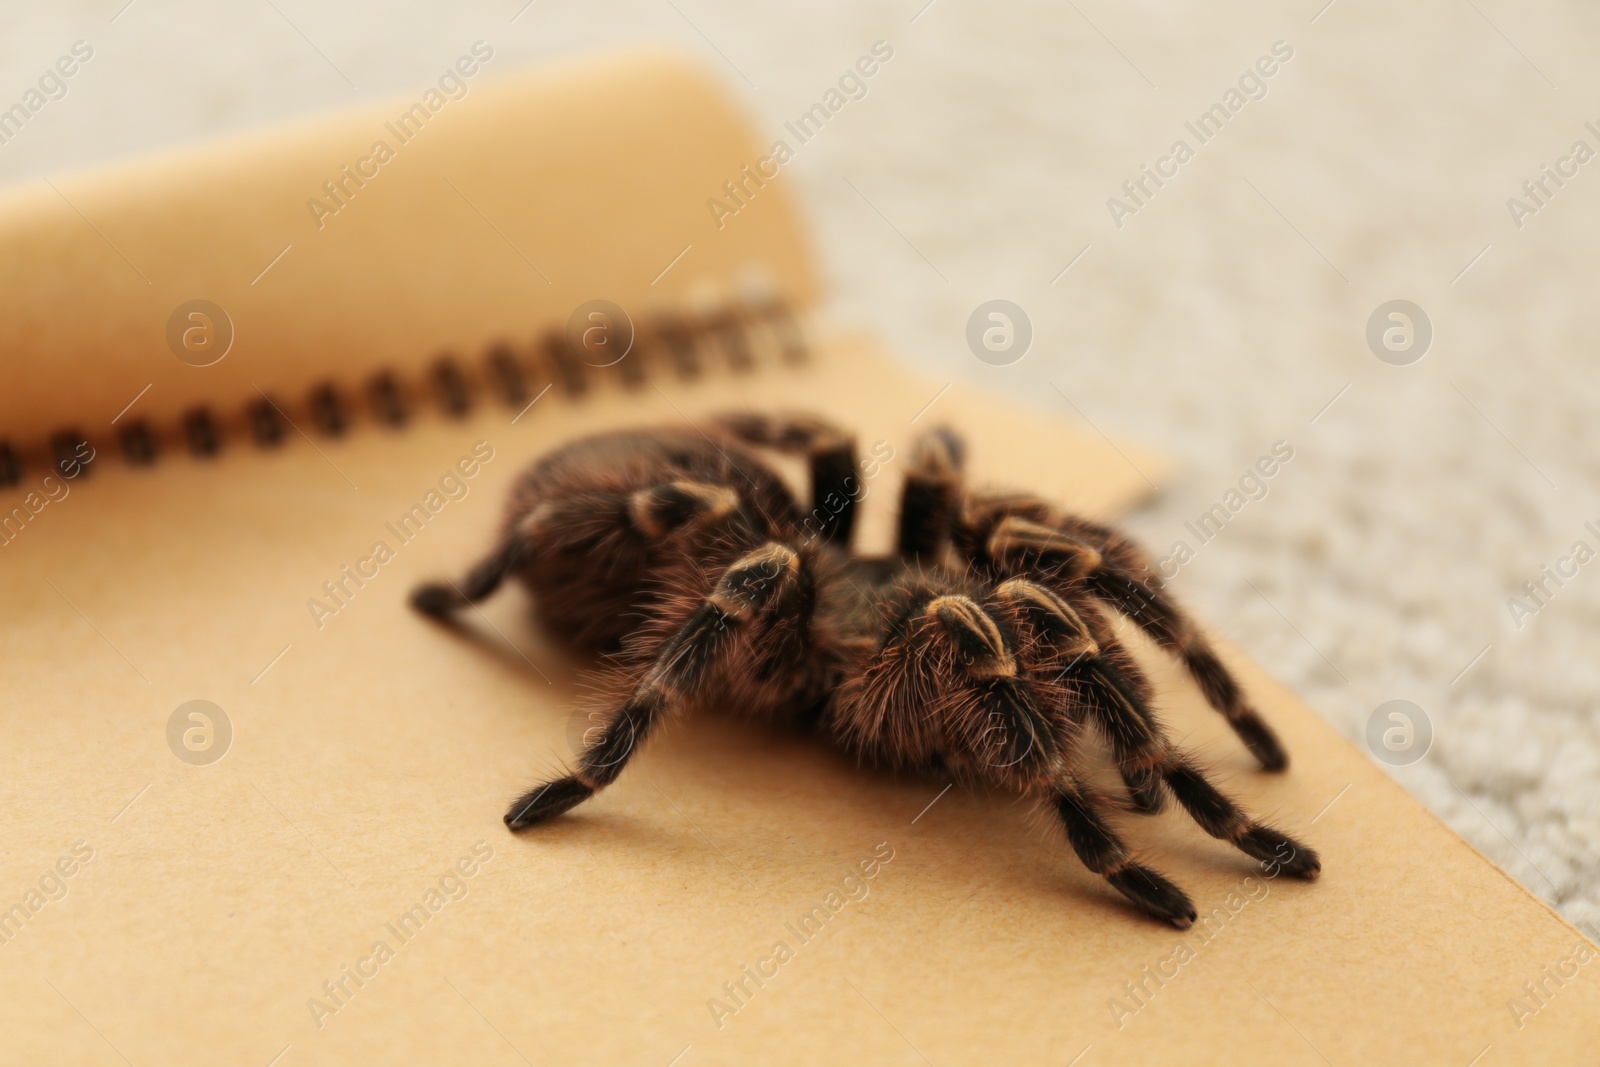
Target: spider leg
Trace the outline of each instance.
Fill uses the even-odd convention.
[[[899,517],[898,552],[904,560],[934,563],[942,556],[948,543],[961,499],[965,445],[959,436],[947,428],[940,427],[925,433],[915,442],[902,493]]]
[[[1229,842],[1241,851],[1264,864],[1274,864],[1290,875],[1310,880],[1321,874],[1320,858],[1314,850],[1280,831],[1257,822],[1240,809],[1236,802],[1218,789],[1188,754],[1170,746],[1160,762],[1160,772],[1179,803],[1206,832],[1217,839]]]
[[[1044,586],[1022,579],[1009,579],[996,590],[996,598],[1014,605],[1054,642],[1058,656],[1067,661],[1067,670],[1087,674],[1086,703],[1104,730],[1137,803],[1142,793],[1159,792],[1159,782],[1164,782],[1191,817],[1210,835],[1230,843],[1254,859],[1279,864],[1284,871],[1298,877],[1313,878],[1321,871],[1317,853],[1281,832],[1256,822],[1211,783],[1190,756],[1171,744],[1147,702],[1148,687],[1132,673],[1137,669],[1126,653],[1107,655],[1096,639],[1095,630],[1106,631],[1104,623],[1094,627],[1083,618],[1095,610],[1085,603],[1077,610]]]
[[[440,618],[490,597],[508,577],[527,565],[539,549],[590,539],[621,529],[630,529],[645,538],[658,541],[687,528],[720,522],[739,510],[741,500],[735,491],[723,486],[687,481],[672,481],[627,494],[581,494],[535,507],[510,525],[502,541],[457,584],[448,582],[422,584],[413,591],[410,602],[419,612]]]
[[[418,612],[435,617],[445,617],[457,610],[484,599],[493,594],[508,576],[521,567],[527,548],[525,541],[519,538],[507,538],[485,558],[471,568],[459,585],[447,582],[426,583],[414,588],[409,602]]]
[[[1057,786],[1054,798],[1054,807],[1075,853],[1089,870],[1100,875],[1111,885],[1141,909],[1179,929],[1186,929],[1192,925],[1197,913],[1190,899],[1184,891],[1158,872],[1132,861],[1127,847],[1105,817],[1102,801],[1079,783],[1067,782]]]
[[[1093,690],[1101,699],[1091,703],[1092,710],[1106,735],[1113,739],[1113,750],[1117,752],[1120,741],[1122,754],[1117,767],[1136,809],[1142,813],[1152,814],[1164,809],[1166,797],[1159,774],[1132,755],[1141,729],[1159,734],[1162,726],[1153,709],[1151,687],[1144,673],[1127,649],[1116,641],[1103,617],[1090,620],[1099,644],[1099,656],[1087,666],[1096,684]],[[1138,723],[1130,729],[1128,722]]]
[[[793,549],[772,541],[739,558],[724,571],[714,588],[664,642],[623,701],[586,743],[575,772],[531,789],[511,806],[505,817],[506,825],[515,831],[564,813],[615,780],[650,731],[693,692],[722,658],[736,633],[750,628],[760,615],[798,614],[804,562]]]
[[[1220,712],[1265,770],[1280,771],[1287,767],[1288,756],[1277,736],[1244,697],[1243,691],[1195,624],[1160,587],[1160,577],[1136,575],[1130,565],[1130,551],[1127,545],[1111,543],[1097,544],[1049,525],[1013,515],[1000,519],[988,538],[987,553],[1006,573],[1022,572],[1047,576],[1052,584],[1067,584],[1083,579],[1097,596],[1134,622],[1151,638],[1181,660],[1213,708]],[[1084,533],[1100,532],[1086,523]]]
[[[1179,658],[1202,691],[1210,705],[1222,715],[1265,770],[1277,772],[1286,769],[1289,756],[1274,732],[1244,697],[1242,688],[1192,620],[1162,589],[1159,578],[1143,579],[1117,567],[1105,567],[1091,575],[1091,585],[1099,596],[1137,624],[1149,636]]]
[[[802,455],[807,458],[810,476],[812,512],[804,526],[824,541],[849,546],[854,526],[855,505],[862,492],[853,435],[814,416],[795,414],[771,416],[755,413],[731,413],[719,416],[714,420],[716,424],[739,440],[788,454]]]
[[[1090,681],[1088,707],[1110,742],[1118,763],[1118,770],[1136,810],[1143,814],[1153,814],[1165,809],[1166,796],[1159,771],[1140,759],[1141,747],[1150,735],[1159,734],[1160,726],[1149,706],[1148,683],[1130,655],[1117,643],[1102,643],[1099,657],[1086,664],[1085,671]]]
[[[1131,655],[1115,640],[1105,619],[1088,604],[1073,606],[1041,584],[1022,579],[1009,579],[996,589],[994,598],[1018,611],[1051,646],[1051,655],[1042,667],[1063,677],[1070,676],[1081,683],[1077,694],[1109,742],[1120,773],[1137,810],[1148,815],[1163,809],[1165,800],[1161,776],[1146,757],[1161,730],[1151,706],[1151,687]]]

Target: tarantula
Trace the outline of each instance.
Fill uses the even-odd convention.
[[[876,764],[933,770],[999,785],[1046,802],[1081,861],[1149,914],[1185,929],[1197,915],[1189,897],[1163,875],[1135,861],[1106,813],[1128,804],[1090,788],[1073,759],[1091,722],[1104,738],[1137,812],[1159,811],[1168,791],[1207,833],[1294,876],[1313,879],[1321,869],[1316,852],[1245,814],[1163,730],[1146,676],[1116,636],[1106,611],[1116,609],[1177,657],[1266,770],[1283,770],[1287,755],[1192,621],[1174,604],[1144,552],[1119,534],[1027,496],[968,492],[962,476],[964,445],[945,428],[928,432],[914,444],[902,499],[897,557],[864,559],[848,552],[862,484],[853,437],[814,417],[735,414],[704,427],[607,433],[570,443],[537,461],[514,486],[498,546],[460,583],[423,584],[411,597],[416,609],[439,618],[487,597],[512,575],[528,585],[542,624],[580,650],[609,653],[601,724],[587,736],[575,772],[528,790],[504,816],[515,831],[563,814],[615,780],[639,745],[659,724],[688,707],[713,703],[813,727],[831,742]],[[810,466],[811,513],[753,448],[806,457]]]

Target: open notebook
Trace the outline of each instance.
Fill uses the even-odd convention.
[[[0,194],[0,306],[8,339],[0,407],[0,584],[6,741],[0,783],[0,1034],[16,1062],[147,1063],[1108,1063],[1266,1058],[1282,1063],[1469,1062],[1567,1061],[1600,1036],[1600,988],[1578,934],[1443,827],[1263,671],[1231,657],[1296,760],[1286,777],[1262,776],[1185,677],[1147,655],[1173,723],[1249,804],[1322,850],[1326,875],[1315,886],[1275,882],[1174,814],[1128,821],[1127,832],[1196,898],[1203,921],[1183,935],[1138,916],[1014,800],[864,771],[811,741],[698,718],[665,730],[602,797],[551,825],[514,838],[499,821],[507,800],[570,756],[578,671],[532,629],[521,590],[502,594],[456,634],[411,613],[404,598],[419,579],[456,574],[489,544],[509,480],[532,456],[580,432],[743,407],[815,409],[900,454],[923,427],[944,421],[969,435],[976,480],[1027,486],[1102,518],[1127,510],[1160,474],[1159,458],[1049,416],[907,373],[868,339],[832,337],[814,321],[820,290],[782,177],[745,188],[738,214],[719,220],[705,205],[762,155],[718,91],[678,61],[642,52],[524,78],[483,80],[480,56],[442,94]],[[609,299],[634,320],[634,348],[610,367],[561,341],[575,307]],[[868,488],[859,540],[885,549],[900,472],[892,459]]]

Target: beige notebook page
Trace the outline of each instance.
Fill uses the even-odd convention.
[[[1232,1062],[1243,1039],[1284,1063],[1467,1062],[1488,1044],[1516,1060],[1563,1062],[1598,1035],[1596,984],[1575,980],[1518,1031],[1506,1002],[1571,955],[1579,935],[1433,819],[1262,670],[1231,656],[1296,759],[1287,776],[1260,775],[1185,677],[1147,655],[1174,727],[1248,803],[1322,849],[1327,873],[1314,886],[1271,880],[1175,814],[1122,821],[1141,851],[1191,892],[1211,925],[1183,936],[1143,918],[1080,866],[1054,831],[1015,800],[862,769],[813,741],[710,716],[672,723],[639,754],[613,789],[554,824],[514,837],[499,822],[508,800],[570,758],[579,669],[533,630],[522,590],[505,591],[455,632],[411,613],[404,598],[416,581],[457,572],[487,546],[509,479],[539,449],[599,425],[689,419],[747,397],[752,384],[726,378],[578,404],[542,403],[514,427],[507,411],[488,408],[465,425],[428,419],[404,434],[359,433],[341,442],[111,473],[75,488],[6,549],[4,905],[22,901],[74,847],[94,853],[0,948],[0,1026],[20,1062],[269,1063],[399,1062],[671,1062],[835,1062],[936,1063],[1079,1062]],[[168,748],[173,710],[193,698],[214,701],[232,722],[232,743],[218,763],[190,767]],[[902,454],[927,385],[882,374],[872,400],[838,407]],[[406,544],[387,529],[481,441],[494,458]],[[980,471],[1018,462],[995,448],[1038,417],[950,406],[942,415],[970,436]],[[382,539],[396,554],[330,617],[314,618],[306,603]],[[766,371],[799,402],[831,410],[847,373]],[[863,504],[879,521],[894,505],[894,460]],[[862,345],[821,356],[884,361]],[[1075,454],[1070,436],[1053,442],[1069,467]],[[774,972],[756,987],[744,967]]]
[[[1439,825],[1262,672],[1239,665],[1298,759],[1288,777],[1259,776],[1188,684],[1151,658],[1178,731],[1218,765],[1235,791],[1324,850],[1328,875],[1315,887],[1252,883],[1251,899],[1159,989],[1142,970],[1168,967],[1181,937],[1133,914],[1016,802],[863,771],[812,742],[713,719],[680,722],[650,746],[605,797],[538,833],[512,838],[498,821],[507,799],[569,757],[577,665],[553,653],[528,624],[523,594],[507,591],[458,635],[412,615],[403,599],[416,580],[456,572],[484,549],[515,469],[550,444],[608,425],[691,420],[757,399],[822,410],[901,453],[921,427],[943,420],[968,433],[979,479],[1040,489],[1091,514],[1117,514],[1159,479],[1156,459],[956,387],[909,378],[867,341],[825,343],[812,367],[687,384],[659,377],[635,395],[609,391],[580,406],[550,395],[520,421],[489,407],[464,424],[425,420],[398,436],[374,430],[271,452],[235,448],[213,463],[175,456],[151,470],[104,470],[45,508],[4,550],[6,708],[4,906],[20,901],[28,915],[0,947],[0,1025],[23,1060],[167,1062],[670,1062],[968,1061],[1125,1062],[1164,1053],[1195,1062],[1231,1057],[1242,1025],[1285,1061],[1469,1060],[1489,1043],[1515,1057],[1573,1049],[1593,1033],[1594,993],[1577,981],[1516,1030],[1505,1001],[1570,954],[1578,935]],[[570,293],[533,317],[512,293],[459,319],[396,266],[433,246],[379,244],[361,283],[330,297],[314,287],[252,319],[317,343],[274,348],[187,394],[183,366],[148,396],[152,416],[231,397],[277,359],[286,369],[273,388],[303,388],[309,371],[347,376],[514,334],[594,293]],[[170,353],[109,342],[135,294],[97,307],[60,285],[60,360],[6,416],[42,434],[60,414],[105,421]],[[316,620],[306,603],[359,559],[480,440],[496,457],[333,616]],[[1252,869],[1171,814],[1127,827],[1211,913]],[[767,234],[705,276],[724,282],[754,257],[793,294],[812,285],[787,207],[771,198]],[[218,703],[234,725],[228,754],[209,767],[181,764],[167,745],[173,709],[196,697]],[[67,277],[96,278],[128,264],[71,232],[76,213],[37,239]],[[366,316],[381,335],[394,289],[440,321],[367,344],[346,323]],[[892,460],[868,488],[865,541],[883,545],[900,470]],[[860,899],[830,911],[846,875],[888,852]],[[673,254],[701,222],[636,219]],[[676,98],[731,131],[725,103],[704,87]],[[766,966],[780,940],[794,953],[758,988],[742,968]],[[827,920],[804,942],[788,929],[819,905]],[[62,405],[59,382],[81,378],[83,406]],[[650,87],[699,82],[667,64]],[[461,217],[432,229],[433,241],[454,240]],[[716,163],[748,155],[737,132]],[[190,201],[151,197],[170,220]],[[114,172],[84,183],[114,194]],[[631,61],[596,82],[635,77]]]

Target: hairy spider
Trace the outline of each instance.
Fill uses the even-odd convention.
[[[1268,771],[1286,766],[1285,752],[1191,620],[1172,602],[1144,554],[1121,535],[1023,495],[968,494],[962,480],[963,443],[949,430],[928,432],[914,446],[901,505],[898,556],[863,559],[848,552],[860,482],[853,438],[815,417],[736,414],[705,427],[608,433],[570,443],[535,462],[514,486],[499,544],[461,583],[424,584],[412,595],[415,608],[440,618],[490,595],[508,576],[522,579],[546,628],[579,649],[606,653],[600,726],[587,735],[575,772],[533,788],[513,804],[504,819],[516,831],[566,812],[615,780],[642,741],[664,720],[691,707],[714,703],[742,713],[810,725],[839,747],[879,765],[941,771],[1037,797],[1056,816],[1080,860],[1143,910],[1183,929],[1196,911],[1181,888],[1134,858],[1106,814],[1124,805],[1088,786],[1079,753],[1089,723],[1104,737],[1137,812],[1158,811],[1169,792],[1207,833],[1291,875],[1313,879],[1321,869],[1316,852],[1245,814],[1165,732],[1152,706],[1152,687],[1111,626],[1108,609],[1123,613],[1184,663],[1208,698]],[[807,457],[815,510],[807,515],[788,487],[750,446]]]

